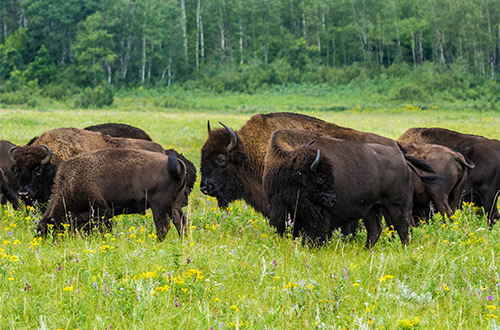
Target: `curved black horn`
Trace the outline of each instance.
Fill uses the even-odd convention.
[[[47,156],[41,161],[41,165],[43,165],[47,164],[50,160],[52,156],[52,152],[50,148],[49,147],[45,145],[40,145],[43,147],[47,150]]]
[[[231,137],[231,140],[227,147],[227,151],[229,152],[235,149],[237,145],[237,139],[236,135],[232,129],[220,122],[219,123],[230,133]]]
[[[310,168],[311,172],[316,172],[317,168],[319,164],[320,156],[320,151],[318,148],[316,157],[315,159],[311,165]]]
[[[211,122],[207,121],[207,127],[208,133],[210,136],[211,130],[210,123]]]
[[[14,164],[15,164],[15,160],[13,156],[13,151],[19,147],[20,146],[15,146],[13,147],[9,150],[7,155],[8,155],[9,160]]]

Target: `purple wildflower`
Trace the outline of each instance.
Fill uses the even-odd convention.
[[[493,300],[493,297],[490,295],[488,295],[487,298],[490,302],[491,301]]]
[[[187,264],[191,263],[191,259],[188,257],[186,261],[187,261]]]
[[[57,271],[58,271],[62,270],[62,266],[61,266],[60,262],[58,262],[58,266]]]
[[[277,268],[278,267],[276,259],[273,258],[272,264],[273,262],[273,268]]]
[[[176,307],[179,307],[179,305],[176,297],[174,303]]]

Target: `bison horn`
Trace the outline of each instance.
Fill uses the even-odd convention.
[[[320,151],[318,148],[316,157],[315,159],[311,165],[310,168],[311,172],[316,172],[317,168],[319,164],[320,156]]]
[[[211,130],[210,123],[211,122],[207,121],[207,127],[208,133],[210,136]]]
[[[18,148],[20,146],[15,146],[11,148],[8,152],[8,157],[10,161],[14,164],[15,164],[15,160],[13,156],[13,154],[14,150]]]
[[[315,143],[317,141],[314,139],[312,140],[305,145],[308,146],[309,146]]]
[[[50,160],[52,156],[52,152],[50,148],[49,147],[45,145],[40,145],[43,147],[47,150],[47,156],[41,161],[41,165],[43,165],[47,164]]]
[[[237,145],[237,139],[236,135],[232,129],[220,122],[219,123],[230,133],[231,137],[231,140],[227,147],[227,151],[229,152],[235,149]]]

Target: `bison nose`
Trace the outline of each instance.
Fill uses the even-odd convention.
[[[201,182],[200,187],[200,189],[204,194],[209,195],[213,192],[213,186],[210,184],[205,182]]]
[[[23,198],[28,198],[32,197],[33,193],[33,191],[27,187],[20,187],[18,191],[18,195]]]

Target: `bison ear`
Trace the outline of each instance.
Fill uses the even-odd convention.
[[[238,151],[238,153],[237,151],[234,160],[237,165],[241,165],[242,162],[248,158],[247,154],[243,153]]]
[[[307,175],[303,172],[301,171],[297,171],[293,176],[294,180],[298,182],[300,184],[304,186],[306,186],[307,179]]]

